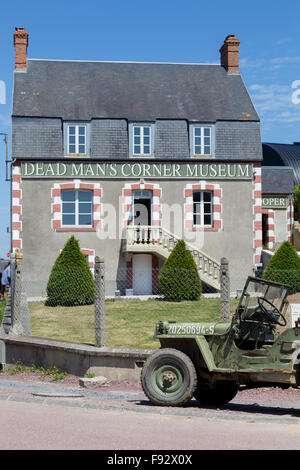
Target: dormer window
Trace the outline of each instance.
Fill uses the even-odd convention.
[[[208,157],[208,158],[213,156],[213,127],[204,125],[195,125],[197,124],[191,126],[191,156],[196,158],[199,157]]]
[[[149,158],[154,156],[154,124],[131,124],[129,128],[131,156],[134,157],[149,157]]]
[[[66,123],[64,127],[65,133],[65,155],[74,157],[72,156],[84,157],[88,155],[89,153],[88,143],[89,139],[88,130],[88,124],[84,123]]]
[[[86,126],[80,125],[69,125],[68,128],[68,154],[82,155],[86,155]]]

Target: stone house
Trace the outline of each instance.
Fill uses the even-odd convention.
[[[153,63],[31,59],[27,57],[28,33],[21,27],[14,31],[15,59],[12,118],[12,250],[21,249],[24,257],[24,274],[28,296],[43,295],[53,263],[69,237],[74,233],[92,269],[96,254],[105,259],[107,295],[113,295],[117,289],[124,295],[132,289],[134,294],[156,294],[159,270],[178,239],[185,239],[194,256],[207,292],[219,289],[220,259],[224,256],[229,259],[232,291],[243,286],[246,276],[253,274],[261,264],[262,236],[262,208],[261,177],[262,149],[259,119],[239,71],[239,39],[229,34],[220,50],[220,62],[216,64]]]

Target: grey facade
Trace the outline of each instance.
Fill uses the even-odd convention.
[[[26,279],[26,289],[31,297],[38,297],[45,294],[46,283],[56,258],[70,236],[74,234],[83,249],[94,249],[96,254],[105,259],[106,273],[107,295],[113,296],[117,288],[123,296],[126,290],[128,253],[123,252],[126,236],[123,227],[124,218],[122,210],[116,211],[117,223],[116,229],[111,238],[106,238],[106,234],[104,229],[98,232],[54,231],[50,222],[53,216],[51,212],[51,190],[55,185],[67,181],[60,179],[34,180],[30,178],[22,180],[22,248],[24,255],[24,275]],[[171,179],[152,181],[161,188],[162,195],[160,203],[166,208],[162,210],[161,227],[181,238],[185,237],[187,242],[200,249],[214,259],[219,260],[225,255],[230,261],[230,266],[232,289],[242,287],[242,282],[248,274],[253,274],[254,265],[252,200],[253,184],[251,180],[245,181],[219,181],[222,192],[222,230],[197,233],[195,238],[193,232],[186,231],[183,226],[185,197],[184,190],[188,183],[193,184],[199,181],[181,180],[175,183]],[[118,209],[122,203],[122,190],[128,181],[119,179],[113,180],[100,181],[103,192],[101,201],[104,211],[102,222],[114,224],[114,215],[107,211],[112,206]],[[153,254],[158,257],[158,267],[162,266],[164,258],[158,255],[154,247]],[[234,229],[237,211],[239,215],[239,226]],[[33,214],[39,214],[38,221],[33,223],[34,218]],[[96,180],[84,179],[84,183],[92,183]],[[138,180],[131,180],[131,184],[138,183]],[[251,200],[251,208],[248,207]]]

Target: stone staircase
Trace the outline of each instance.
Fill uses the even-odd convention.
[[[126,237],[123,247],[123,251],[129,253],[147,252],[156,254],[161,257],[166,259],[170,254],[177,242],[180,238],[171,233],[167,230],[161,227],[153,226],[128,226]],[[197,248],[188,243],[185,244],[194,257],[199,273],[201,280],[208,285],[219,291],[220,289],[220,263]]]

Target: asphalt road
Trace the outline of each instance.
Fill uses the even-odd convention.
[[[188,406],[181,408],[164,408],[151,405],[140,390],[118,390],[106,389],[88,390],[70,385],[13,380],[7,379],[0,379],[0,450],[120,450],[177,450],[181,452],[187,450],[298,450],[300,446],[300,409],[297,405],[298,401],[297,394],[286,397],[285,407],[269,399],[268,404],[264,404],[264,398],[258,403],[249,402],[248,394],[243,397],[243,392],[230,404],[220,409],[200,408],[196,401],[191,401]]]

